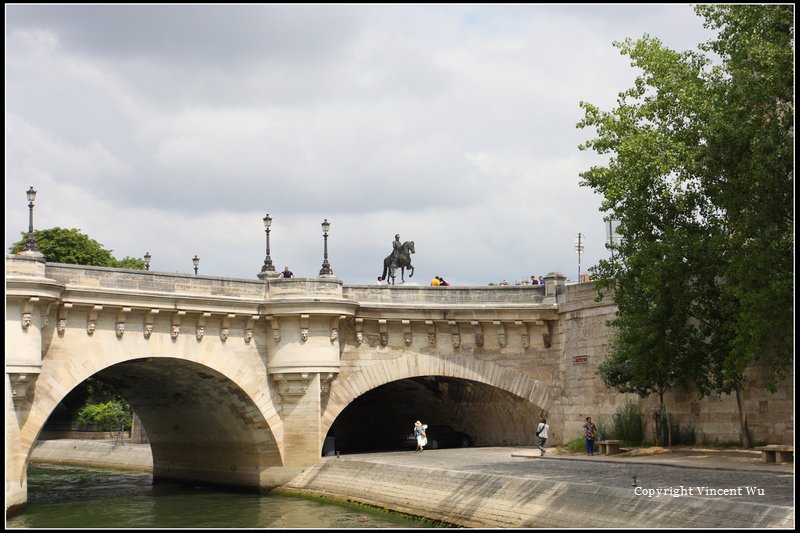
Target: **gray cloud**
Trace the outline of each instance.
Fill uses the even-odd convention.
[[[273,258],[302,275],[317,276],[322,258],[321,219],[332,220],[331,265],[346,283],[374,283],[395,232],[417,244],[418,283],[438,274],[459,284],[519,280],[556,270],[577,278],[574,234],[580,230],[588,240],[581,271],[607,255],[599,197],[578,185],[578,174],[599,159],[576,148],[593,134],[575,129],[583,99],[610,109],[619,91],[628,88],[636,74],[611,42],[648,33],[679,49],[692,48],[709,37],[688,5],[634,6],[436,5],[83,6],[11,5],[6,10],[6,246],[28,227],[24,192],[32,184],[37,190],[36,227],[78,227],[121,257],[152,253],[156,270],[190,272],[192,255],[201,256],[203,274],[253,278],[264,260],[263,214],[274,216]]]

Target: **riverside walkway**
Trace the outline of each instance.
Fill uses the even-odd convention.
[[[326,457],[280,489],[359,502],[468,527],[559,527],[563,528],[648,527],[692,528],[709,527],[794,528],[794,464],[763,464],[758,451],[676,448],[668,453],[626,454],[610,456],[567,454],[551,448],[543,458],[536,449],[517,447],[482,447],[476,448],[368,453]],[[149,445],[113,446],[111,442],[58,440],[38,442],[33,455],[33,461],[80,462],[82,457],[94,464],[146,469],[150,460]]]

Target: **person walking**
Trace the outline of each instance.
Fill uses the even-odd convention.
[[[542,417],[537,427],[536,434],[539,440],[537,446],[541,452],[540,456],[544,456],[546,452],[544,446],[548,438],[549,426],[545,417]]]
[[[414,434],[417,440],[417,445],[416,452],[422,452],[424,447],[427,443],[426,433],[427,425],[423,424],[419,420],[415,422],[414,430]]]
[[[592,418],[587,416],[586,421],[583,425],[585,432],[586,445],[587,455],[592,456],[594,455],[594,442],[597,437],[597,430],[596,425],[592,423]]]

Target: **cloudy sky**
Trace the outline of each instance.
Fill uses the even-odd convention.
[[[416,244],[414,283],[425,284],[436,274],[457,285],[483,285],[505,279],[510,283],[556,270],[577,279],[576,233],[585,235],[581,272],[609,255],[599,197],[579,183],[579,173],[602,160],[577,148],[595,132],[576,129],[582,100],[611,110],[619,92],[630,87],[636,72],[611,42],[648,33],[676,50],[694,49],[711,36],[689,5],[207,5],[47,6],[6,4],[5,67],[5,249],[28,228],[27,188],[36,188],[35,228],[77,228],[113,251],[114,257],[153,255],[151,270],[192,273],[192,256],[200,256],[200,275],[255,279],[265,260],[264,214],[271,214],[270,255],[278,270],[287,264],[299,277],[317,277],[323,261],[322,220],[330,220],[329,261],[334,273],[347,284],[375,283],[396,234]]]

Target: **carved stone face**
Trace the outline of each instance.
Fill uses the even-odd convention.
[[[253,334],[252,329],[246,329],[244,333],[244,339],[246,343],[248,343],[252,340],[253,336]]]
[[[482,334],[475,334],[475,341],[476,345],[480,347],[483,346],[484,342],[484,335]]]
[[[58,334],[63,335],[66,329],[66,323],[67,325],[66,319],[59,319],[57,325],[57,330]]]
[[[21,316],[21,323],[22,327],[26,329],[31,326],[32,322],[31,315],[32,314],[28,312],[24,312]]]
[[[116,326],[116,334],[118,337],[122,337],[124,333],[125,329],[125,324],[123,323],[117,323]]]
[[[180,326],[178,325],[172,325],[171,328],[171,337],[176,340],[178,336],[180,331]]]
[[[146,339],[149,339],[153,331],[153,324],[145,324],[143,334]]]
[[[90,336],[91,335],[95,332],[96,326],[96,321],[92,320],[88,322],[87,327],[87,332]]]
[[[458,334],[452,334],[452,338],[453,346],[456,348],[460,347],[460,335]]]
[[[336,340],[338,337],[338,332],[337,328],[332,328],[330,335],[330,339],[332,342]]]
[[[309,333],[308,328],[301,328],[301,339],[303,342],[307,341]]]
[[[275,342],[280,342],[281,338],[281,334],[279,329],[275,328],[277,329],[273,329],[273,338]]]
[[[227,340],[229,336],[229,328],[221,328],[220,335],[220,337],[223,342]]]
[[[357,331],[356,334],[356,341],[358,345],[362,344],[363,342],[363,332],[359,331]]]
[[[197,340],[201,340],[204,335],[204,327],[202,326],[197,326],[196,329],[196,336]]]
[[[498,335],[499,339],[499,343],[501,347],[504,347],[506,344],[506,335],[504,334],[500,334]]]
[[[430,346],[435,346],[436,344],[436,334],[434,333],[428,333],[428,341]]]
[[[388,342],[388,334],[386,333],[380,333],[380,342],[382,346],[387,346]]]
[[[404,333],[404,342],[406,346],[410,346],[412,343],[412,337],[411,333]]]
[[[522,342],[523,348],[529,348],[530,344],[530,340],[529,335],[525,334],[523,334],[522,337]]]

